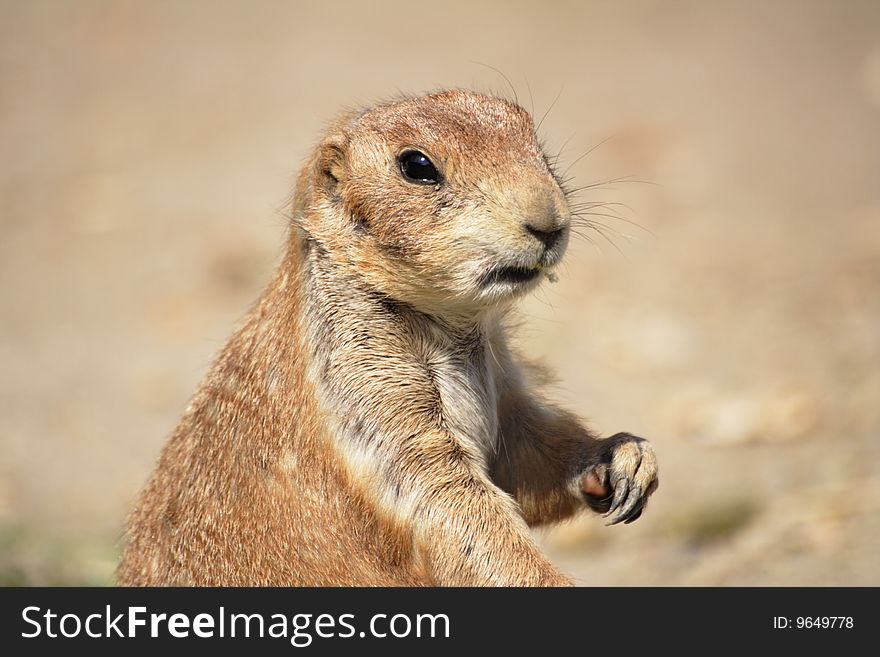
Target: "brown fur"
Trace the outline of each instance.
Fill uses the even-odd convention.
[[[612,521],[635,520],[656,485],[656,463],[649,443],[625,434],[598,441],[572,416],[542,399],[506,344],[503,316],[514,298],[538,283],[491,280],[486,274],[500,266],[547,272],[559,261],[567,240],[571,212],[536,139],[531,118],[522,108],[504,100],[458,90],[392,102],[346,115],[333,125],[299,177],[287,253],[268,289],[214,363],[169,442],[129,521],[128,542],[117,576],[121,585],[565,585],[571,583],[537,550],[527,526],[558,521],[588,507],[616,514]],[[396,158],[407,147],[428,154],[443,176],[439,185],[419,185],[403,179]],[[546,248],[526,227],[560,233],[558,244]]]

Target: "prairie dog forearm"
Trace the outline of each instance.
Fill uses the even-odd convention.
[[[519,504],[526,522],[530,525],[548,524],[567,518],[586,507],[582,492],[577,488],[577,480],[595,455],[597,441],[572,415],[533,399],[520,398],[515,405],[503,405],[502,417],[517,418],[501,425],[504,447],[494,461],[492,472],[493,480],[504,490],[512,494]]]

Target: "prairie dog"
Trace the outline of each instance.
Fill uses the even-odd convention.
[[[330,128],[298,177],[286,254],[267,289],[215,361],[166,446],[128,524],[128,542],[117,574],[120,585],[570,585],[533,542],[527,526],[555,522],[588,508],[608,515],[611,523],[635,521],[657,485],[656,457],[648,442],[625,433],[600,441],[570,415],[540,396],[525,366],[508,347],[503,319],[514,300],[535,287],[559,263],[568,242],[571,214],[564,192],[538,142],[530,114],[506,100],[461,90],[393,101],[343,115]]]

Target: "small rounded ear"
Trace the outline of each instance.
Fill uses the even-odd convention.
[[[296,218],[302,216],[308,206],[316,200],[316,193],[322,192],[332,199],[338,198],[337,187],[340,181],[344,179],[346,167],[345,149],[346,141],[342,136],[333,135],[327,138],[318,146],[307,164],[301,171],[297,179],[292,205],[292,216]]]
[[[311,189],[312,167],[308,165],[302,169],[297,177],[297,180],[291,206],[291,216],[295,224],[300,223],[301,218],[312,200],[313,190]]]
[[[346,151],[347,141],[342,135],[330,135],[319,145],[316,164],[320,183],[325,191],[332,197],[337,196],[337,188],[339,183],[345,180],[347,172],[347,164]]]

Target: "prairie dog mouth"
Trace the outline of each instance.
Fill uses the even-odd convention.
[[[498,283],[507,283],[517,285],[526,283],[534,280],[543,273],[543,268],[538,266],[529,268],[525,267],[516,267],[507,266],[503,267],[497,267],[490,270],[483,275],[480,280],[481,286],[487,286]]]

